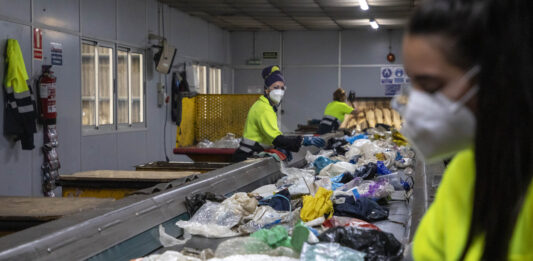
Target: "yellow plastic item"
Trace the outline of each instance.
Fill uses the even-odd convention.
[[[406,146],[408,144],[407,140],[401,133],[396,130],[393,130],[392,133],[392,140],[396,145],[401,146]]]
[[[328,214],[330,218],[333,214],[333,204],[331,200],[331,195],[332,197],[333,192],[322,187],[320,187],[314,197],[307,195],[303,197],[303,206],[301,210],[300,215],[302,221],[306,222],[310,221],[327,214]]]

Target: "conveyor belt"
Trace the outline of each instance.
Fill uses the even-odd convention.
[[[0,238],[0,260],[78,260],[82,259],[101,260],[125,260],[146,255],[162,249],[158,239],[158,226],[163,223],[167,233],[173,236],[180,236],[181,230],[175,226],[176,221],[189,218],[183,203],[185,196],[208,191],[218,194],[226,194],[239,191],[249,192],[260,186],[273,183],[282,176],[278,162],[270,158],[250,160],[225,167],[201,175],[199,179],[185,186],[171,189],[150,195],[134,195],[112,203],[103,208],[68,216]],[[418,220],[419,216],[412,216],[412,201],[393,201],[391,205],[391,220],[380,224],[386,231],[391,232],[401,241],[405,243],[409,240],[411,220]],[[305,151],[317,152],[318,148],[308,147],[295,154],[290,166],[301,167],[305,164]],[[198,247],[212,247],[218,244],[216,240],[199,238],[190,242]]]
[[[157,231],[157,226],[166,222],[167,230],[178,220],[187,218],[185,207],[183,203],[185,196],[197,193],[210,191],[219,194],[225,194],[237,191],[250,191],[265,184],[273,183],[280,178],[279,163],[270,158],[249,160],[203,174],[199,179],[183,187],[176,188],[151,195],[134,195],[115,202],[106,207],[65,217],[0,238],[0,260],[76,260],[89,258],[122,260],[145,255],[160,247],[157,241],[158,236],[150,236],[153,231]],[[302,150],[294,156],[291,166],[300,167],[305,163],[305,152],[309,150],[315,153],[318,149],[311,147]],[[135,240],[138,235],[137,241],[131,243],[139,247],[112,248],[129,240]],[[143,233],[148,234],[145,239],[141,239]],[[105,258],[99,255],[105,254]]]

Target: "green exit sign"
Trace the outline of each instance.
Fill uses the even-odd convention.
[[[278,53],[276,52],[263,52],[263,59],[277,59],[278,55]]]

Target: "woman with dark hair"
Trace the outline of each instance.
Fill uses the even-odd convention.
[[[411,256],[416,260],[533,260],[533,87],[533,19],[531,13],[533,1],[513,0],[468,1],[464,0],[434,0],[425,2],[417,8],[409,23],[403,46],[405,68],[412,81],[407,102],[398,108],[405,118],[402,131],[426,161],[431,162],[456,154],[445,172],[434,201],[423,218],[414,237]]]
[[[334,91],[333,96],[333,101],[328,104],[324,112],[324,115],[321,121],[318,129],[317,134],[323,134],[338,130],[339,126],[341,125],[344,120],[346,114],[351,114],[356,115],[357,110],[346,103],[347,99],[346,91],[341,88],[339,88]],[[355,99],[355,93],[353,93],[353,99]],[[353,103],[351,100],[350,102],[353,107]]]

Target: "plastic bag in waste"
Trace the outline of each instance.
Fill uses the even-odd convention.
[[[363,139],[368,139],[368,136],[364,134],[360,134],[353,136],[345,137],[345,140],[351,144],[353,144],[356,140]]]
[[[166,233],[164,228],[163,225],[159,225],[159,238],[160,242],[163,246],[164,247],[169,247],[177,245],[182,245],[186,243],[187,241],[191,239],[191,235],[187,233],[183,233],[183,240],[180,240],[173,237]]]
[[[243,216],[249,215],[253,213],[258,205],[258,201],[254,197],[250,197],[246,194],[248,193],[241,192],[239,192],[234,194],[229,198],[223,201],[221,204],[225,206],[229,209],[242,215]]]
[[[209,192],[205,192],[203,193],[199,193],[195,194],[192,196],[186,196],[185,199],[185,204],[187,211],[191,217],[192,217],[201,206],[206,203],[207,200],[214,202],[221,202],[227,199],[223,196],[219,195],[215,195],[214,193]]]
[[[389,174],[380,176],[375,179],[378,180],[386,180],[393,186],[395,190],[403,190],[407,191],[411,189],[413,185],[414,180],[413,177],[405,175],[403,171],[399,171]]]
[[[325,176],[332,177],[336,176],[345,172],[349,172],[352,173],[356,170],[356,165],[346,162],[336,162],[338,163],[331,164],[325,167],[320,171],[319,176]]]
[[[212,148],[214,147],[214,143],[206,139],[205,139],[201,141],[196,145],[199,148]]]
[[[258,196],[263,198],[268,196],[272,196],[278,189],[275,184],[269,184],[258,188],[251,192],[250,193],[251,195]]]
[[[330,150],[321,150],[318,154],[314,155],[309,151],[306,152],[306,154],[305,158],[308,164],[313,164],[319,157],[323,157],[328,158],[332,155],[333,155],[334,151]]]
[[[370,222],[384,220],[388,218],[389,211],[378,204],[374,201],[370,199],[366,198],[358,198],[356,201],[353,196],[337,196],[334,202],[334,216],[339,216],[352,217],[364,220]]]
[[[191,219],[187,221],[181,220],[176,223],[177,226],[185,230],[185,232],[194,235],[199,235],[207,237],[212,237],[216,238],[229,237],[240,235],[240,233],[231,229],[238,224],[242,217],[242,213],[239,211],[234,209],[230,206],[225,205],[222,203],[218,203],[207,201],[195,214]]]
[[[240,141],[241,139],[235,137],[235,134],[231,133],[227,133],[225,137],[221,138],[221,139],[214,142],[213,147],[218,148],[238,148],[240,145]]]
[[[317,173],[321,172],[323,169],[331,164],[335,163],[336,162],[331,160],[331,159],[321,156],[320,156],[313,162],[313,166],[314,166]]]
[[[184,255],[182,253],[175,251],[167,250],[169,251],[166,251],[162,254],[155,254],[141,258],[136,259],[132,259],[132,261],[202,261],[202,259],[197,258]]]
[[[300,215],[301,219],[305,222],[310,221],[326,214],[331,216],[333,211],[333,204],[331,200],[332,191],[320,187],[317,192],[314,196],[303,196],[303,206]]]
[[[403,250],[402,245],[392,234],[377,230],[361,229],[354,227],[335,227],[330,229],[329,229],[323,233],[318,237],[321,242],[336,242],[343,246],[366,253],[367,255],[365,260],[394,260],[396,259],[401,260]]]
[[[354,177],[359,177],[363,179],[373,179],[377,173],[378,169],[377,165],[374,163],[368,163],[368,164],[358,167],[354,172]]]
[[[322,224],[323,227],[328,228],[336,227],[340,226],[342,227],[346,226],[355,227],[363,229],[370,229],[381,230],[376,226],[363,220],[357,219],[357,218],[338,216],[333,216],[332,218],[325,220]]]
[[[269,246],[266,242],[258,238],[252,237],[239,237],[224,241],[218,246],[215,252],[215,257],[218,258],[234,257],[237,255],[266,255],[272,258],[278,256],[293,257],[297,257],[299,253],[295,253],[290,247],[281,247],[273,248]],[[255,257],[254,259],[240,259],[243,260],[252,260],[256,261]],[[229,260],[234,260],[234,258],[230,258]],[[264,260],[270,260],[268,259],[261,259]]]
[[[282,164],[281,172],[287,176],[280,179],[275,183],[277,187],[289,187],[289,193],[293,196],[298,196],[308,194],[313,194],[315,191],[312,186],[315,179],[314,173],[315,174],[314,170],[310,170],[294,168],[285,168]]]
[[[250,235],[251,237],[259,239],[265,243],[272,248],[276,248],[282,246],[292,248],[291,239],[288,234],[287,230],[282,226],[276,226],[270,229],[262,229],[257,231]]]
[[[380,199],[388,197],[394,191],[394,187],[386,180],[380,180],[376,181],[370,180],[364,180],[352,190],[353,194],[357,199],[363,197],[374,199]]]
[[[301,255],[300,256],[300,260],[305,261],[324,261],[328,260],[347,261],[364,261],[366,254],[352,249],[347,247],[344,247],[337,243],[319,243],[317,244],[304,244]]]
[[[300,207],[291,212],[285,211],[275,211],[272,207],[268,206],[259,206],[253,214],[245,217],[242,220],[243,225],[239,226],[238,230],[243,234],[249,234],[254,232],[263,228],[269,228],[278,224],[285,224],[294,225],[297,221],[300,214]]]

